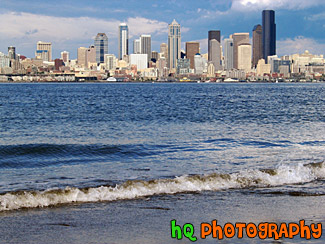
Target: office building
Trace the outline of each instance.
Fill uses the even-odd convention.
[[[99,63],[104,63],[104,58],[105,54],[108,54],[108,39],[105,33],[98,33],[95,39],[94,45],[96,49],[96,62]]]
[[[84,67],[82,68],[88,67],[87,54],[88,48],[84,47],[80,47],[79,49],[78,47],[77,56],[77,62],[79,66]]]
[[[240,70],[244,70],[246,73],[251,72],[251,63],[252,59],[251,56],[252,52],[252,48],[251,44],[247,43],[246,44],[242,44],[238,46],[238,69]]]
[[[253,45],[252,49],[253,49],[252,61],[253,67],[256,67],[258,63],[259,60],[263,58],[263,45],[262,38],[263,34],[262,27],[261,25],[256,25],[253,30]]]
[[[224,40],[224,49],[225,47],[224,56],[224,64],[225,70],[229,70],[233,69],[233,56],[234,52],[233,43],[233,39],[229,38],[228,38]]]
[[[129,55],[129,34],[128,27],[125,23],[121,23],[119,26],[118,44],[119,52],[119,60],[122,60],[125,55]]]
[[[61,59],[62,59],[64,63],[68,63],[70,59],[69,58],[69,52],[65,51],[61,52]]]
[[[12,59],[10,60],[15,59],[16,59],[16,54],[15,47],[11,46],[9,47],[8,48],[8,55],[9,59]]]
[[[151,60],[155,60],[155,63],[158,59],[158,55],[159,56],[157,51],[152,51],[151,54]]]
[[[141,42],[141,54],[147,54],[147,60],[150,61],[151,59],[151,35],[142,35],[140,36]]]
[[[106,69],[110,71],[114,71],[115,70],[117,65],[116,64],[116,60],[117,62],[116,56],[113,54],[105,54],[105,59]]]
[[[50,42],[44,42],[40,41],[38,42],[37,43],[37,47],[35,55],[37,59],[42,59],[44,61],[52,61],[52,43]]]
[[[209,62],[212,62],[215,67],[216,72],[217,71],[222,70],[221,59],[221,48],[219,40],[213,39],[209,41],[209,51],[210,49],[209,58]]]
[[[212,52],[213,52],[212,49],[213,48],[215,49],[215,45],[214,47],[212,47],[210,43],[213,40],[217,40],[215,41],[219,42],[219,47],[221,44],[220,45],[221,41],[221,34],[219,30],[212,30],[208,32],[208,61],[212,61],[212,57],[214,57],[217,55],[213,55]],[[215,60],[214,60],[215,62],[217,61]],[[214,45],[216,44],[215,42]]]
[[[0,68],[10,67],[10,58],[4,54],[5,53],[0,52]]]
[[[135,39],[133,42],[133,53],[136,54],[141,54],[141,39]]]
[[[199,42],[186,42],[186,56],[190,61],[190,68],[193,69],[194,69],[195,65],[194,59],[195,55],[199,53],[200,51],[200,46]]]
[[[175,19],[174,19],[172,23],[169,25],[168,36],[168,68],[171,69],[176,69],[177,65],[177,61],[181,56],[181,30],[180,23],[179,25]]]
[[[199,53],[195,55],[194,60],[195,65],[194,70],[195,74],[200,75],[202,75],[205,71],[206,73],[207,65],[207,60],[204,58]]]
[[[238,49],[239,45],[244,44],[250,43],[249,42],[249,33],[236,33],[230,36],[233,40],[233,68],[238,69]]]
[[[263,57],[267,62],[268,58],[266,57],[276,55],[276,31],[275,16],[275,12],[272,10],[264,10],[262,13],[262,20],[263,24],[262,28],[263,33],[262,37],[263,47]]]
[[[143,70],[147,68],[148,68],[148,55],[146,54],[131,54],[130,57],[130,65],[136,65],[138,70]]]
[[[160,53],[162,54],[162,58],[163,56],[167,61],[168,57],[168,47],[166,43],[162,43],[160,46]]]

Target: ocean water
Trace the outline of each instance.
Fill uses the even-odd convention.
[[[325,84],[118,84],[0,84],[0,243],[191,243],[185,238],[178,241],[171,238],[170,221],[174,219],[180,224],[192,223],[198,237],[200,222],[210,222],[215,219],[220,223],[252,222],[257,224],[262,222],[289,223],[304,219],[308,223],[325,223]],[[261,243],[260,239],[225,239],[217,242],[230,243]],[[306,243],[305,239],[281,239],[275,243]],[[198,239],[197,243],[216,243],[214,238]],[[314,243],[324,243],[325,237],[308,241]],[[264,243],[274,243],[273,239],[265,239]]]

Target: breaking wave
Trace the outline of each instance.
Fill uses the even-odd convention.
[[[215,173],[207,175],[202,175],[182,176],[171,179],[159,179],[148,181],[143,181],[139,180],[129,181],[114,187],[110,186],[103,186],[92,188],[76,188],[68,187],[64,189],[50,189],[43,191],[31,191],[9,192],[0,196],[0,211],[11,210],[15,210],[23,208],[33,208],[53,206],[61,204],[109,201],[124,200],[128,200],[164,194],[173,194],[189,192],[216,191],[231,189],[270,187],[292,184],[301,184],[317,180],[325,179],[325,162],[320,163],[289,165],[281,165],[274,169],[254,169],[228,174],[219,174]]]

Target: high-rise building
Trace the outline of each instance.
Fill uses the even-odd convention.
[[[157,61],[158,60],[158,56],[159,56],[157,51],[152,51],[151,54],[151,60],[156,60]]]
[[[95,39],[94,45],[96,49],[96,62],[99,63],[104,63],[104,58],[105,54],[108,54],[108,39],[105,33],[98,33]]]
[[[217,40],[219,43],[220,45],[221,39],[221,34],[219,30],[210,30],[208,33],[208,57],[209,57],[208,61],[213,61],[211,60],[212,54],[210,43],[211,40]]]
[[[141,42],[141,54],[147,54],[147,60],[150,61],[151,59],[151,35],[142,35],[140,36]]]
[[[61,52],[61,58],[65,64],[66,63],[69,62],[69,52],[65,51]]]
[[[219,40],[213,39],[209,41],[209,51],[210,49],[209,57],[209,61],[212,62],[215,67],[215,70],[218,71],[218,70],[222,70],[221,59],[221,48]]]
[[[236,33],[230,36],[233,40],[233,67],[236,69],[238,69],[238,49],[239,45],[244,44],[250,43],[249,42],[249,33]]]
[[[195,66],[195,74],[200,75],[202,75],[204,71],[206,68],[207,64],[207,60],[204,58],[199,54],[200,53],[196,54],[194,58]]]
[[[148,68],[148,55],[144,54],[131,54],[130,57],[130,64],[132,65],[136,65],[138,70],[142,70]]]
[[[106,68],[111,71],[114,71],[116,68],[116,56],[113,54],[105,54],[105,60]]]
[[[233,39],[229,38],[225,39],[224,40],[224,45],[225,49],[224,54],[225,59],[224,62],[225,70],[229,70],[233,69],[234,50],[233,45]]]
[[[94,45],[91,45],[87,50],[87,59],[88,67],[92,65],[93,64],[97,63],[96,56],[96,49]]]
[[[141,54],[141,39],[135,39],[133,42],[133,53],[136,54]]]
[[[36,57],[36,58],[41,59],[44,61],[52,61],[52,43],[50,42],[45,42],[39,41],[38,43],[37,41]]]
[[[181,56],[181,30],[180,23],[179,25],[175,19],[174,19],[172,23],[169,25],[168,38],[168,67],[171,69],[176,69],[177,65],[177,61]]]
[[[166,43],[161,43],[160,48],[160,53],[162,53],[164,58],[167,60],[168,58],[168,47]]]
[[[0,52],[0,68],[10,67],[10,61],[9,57],[4,54],[5,53]]]
[[[200,43],[198,42],[186,42],[186,56],[190,61],[190,68],[193,69],[194,69],[195,65],[194,60],[195,55],[199,53],[200,51]]]
[[[238,69],[243,70],[246,72],[246,73],[251,71],[252,52],[252,48],[251,44],[247,43],[243,43],[238,46]]]
[[[119,60],[122,60],[124,56],[125,55],[129,55],[129,33],[127,24],[123,23],[122,22],[119,26],[119,41],[118,39],[119,45],[118,44],[119,52]]]
[[[263,57],[266,61],[267,63],[268,58],[266,57],[276,55],[276,31],[275,16],[275,12],[272,10],[264,10],[262,13],[262,19],[263,25],[262,27],[263,31],[263,35],[262,39],[263,43]]]
[[[263,58],[263,49],[262,34],[263,36],[262,26],[260,25],[256,25],[253,30],[253,52],[252,61],[253,67],[256,67],[257,65],[259,60]]]
[[[85,68],[86,67],[88,66],[87,55],[88,48],[84,47],[79,47],[77,53],[77,61],[80,66]]]
[[[16,59],[16,54],[15,47],[11,46],[9,47],[8,48],[8,55],[9,59],[12,59],[10,60],[15,59]]]

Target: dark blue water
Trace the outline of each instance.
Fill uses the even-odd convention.
[[[252,188],[253,197],[269,196],[278,197],[312,196],[322,200],[324,193],[325,166],[323,162],[325,157],[325,84],[0,84],[0,211],[9,210],[88,202],[112,204],[117,200],[132,200],[147,197],[166,195],[173,199],[175,195],[190,192],[201,193],[195,198],[190,200],[190,204],[202,203],[202,194],[217,194],[221,191],[231,193],[236,189],[241,194]],[[301,203],[299,211],[304,211]]]

